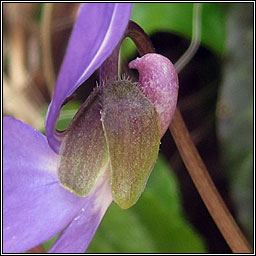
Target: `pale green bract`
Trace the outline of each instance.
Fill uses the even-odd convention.
[[[110,161],[112,195],[114,200],[121,208],[125,209],[130,207],[135,204],[143,190],[153,167],[157,159],[161,136],[160,127],[157,114],[153,105],[140,90],[137,84],[126,81],[118,81],[107,85],[103,92],[102,99],[102,121],[108,146]]]
[[[100,104],[97,90],[90,95],[90,96],[75,116],[68,128],[60,148],[60,155],[61,155],[59,164],[58,173],[60,183],[67,189],[73,192],[79,196],[87,196],[93,189],[98,177],[107,168],[108,156],[107,148],[100,118]]]
[[[76,115],[69,127],[60,149],[61,156],[58,170],[59,180],[63,186],[80,196],[87,196],[93,189],[98,177],[110,166],[111,183],[111,187],[113,199],[121,208],[125,209],[130,207],[135,204],[144,189],[145,185],[158,156],[161,134],[159,120],[157,113],[153,105],[145,95],[140,90],[137,84],[126,80],[118,80],[118,81],[106,84],[98,90],[95,91]]]

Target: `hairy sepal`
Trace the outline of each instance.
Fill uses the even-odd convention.
[[[105,85],[100,96],[102,104],[102,110],[101,115],[103,127],[108,147],[111,173],[111,187],[113,199],[121,208],[125,209],[130,207],[135,204],[143,191],[148,178],[155,163],[158,155],[161,133],[158,115],[153,105],[140,90],[138,85],[127,80],[110,83]]]
[[[101,121],[100,112],[101,108],[97,91],[94,91],[80,109],[69,126],[60,148],[60,158],[58,170],[59,181],[65,188],[80,196],[87,196],[92,191],[97,180],[101,173],[106,170],[108,163],[108,152],[105,138]]]

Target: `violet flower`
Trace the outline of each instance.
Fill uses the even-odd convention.
[[[128,23],[130,17],[132,5],[123,3],[82,4],[70,39],[68,48],[57,80],[54,95],[48,110],[46,122],[46,137],[28,125],[10,117],[5,117],[3,125],[3,247],[4,252],[22,252],[42,243],[62,231],[49,252],[56,253],[80,253],[86,250],[106,211],[113,200],[122,208],[129,208],[137,201],[144,188],[157,157],[161,137],[165,132],[171,120],[176,105],[178,86],[177,73],[169,60],[157,54],[149,54],[130,63],[130,67],[138,69],[140,76],[139,83],[133,83],[128,80],[106,80],[89,97],[72,120],[67,130],[63,133],[56,132],[55,127],[62,107],[65,101],[110,55],[115,53]]]

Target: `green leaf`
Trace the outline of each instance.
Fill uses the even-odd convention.
[[[116,204],[112,204],[105,216],[92,242],[86,253],[204,253],[206,252],[203,240],[200,237],[185,219],[182,209],[177,179],[171,171],[160,155],[150,177],[146,188],[136,205],[127,210],[121,210]]]
[[[59,119],[56,126],[56,129],[61,131],[67,129],[68,126],[75,115],[79,109],[81,105],[82,104],[76,101],[72,101],[68,103],[62,108],[62,110]]]
[[[140,25],[149,36],[156,32],[168,32],[183,36],[191,41],[193,18],[193,3],[134,3],[134,5],[131,19]],[[201,43],[208,48],[217,54],[222,55],[225,49],[226,29],[225,15],[222,4],[216,3],[203,3],[202,16]],[[135,46],[130,41],[126,40],[123,44],[122,51],[123,55],[129,58],[135,51]]]
[[[58,234],[43,244],[43,246],[45,250],[46,251],[50,250],[50,249],[57,239],[59,237],[60,233]]]
[[[140,90],[138,85],[127,80],[110,83],[105,85],[102,96],[102,121],[108,147],[109,153],[111,172],[111,188],[114,201],[123,209],[131,207],[138,199],[144,188],[151,171],[157,159],[159,148],[161,135],[159,121],[157,113],[153,105]]]
[[[66,129],[77,112],[79,110],[81,103],[77,101],[70,101],[64,106],[63,107],[61,111],[60,116],[57,123],[56,128],[58,130],[62,131]],[[44,119],[45,118],[47,114],[48,105],[46,105],[42,108],[41,113]],[[44,128],[40,130],[43,134],[45,134],[45,130]]]
[[[97,91],[92,93],[84,104],[79,110],[69,126],[60,148],[60,161],[58,169],[58,175],[60,183],[66,188],[80,196],[84,196],[89,194],[101,173],[105,170],[108,164],[108,154],[107,147],[101,122],[100,109],[101,109]]]

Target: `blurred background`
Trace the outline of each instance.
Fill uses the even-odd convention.
[[[201,46],[193,59],[179,74],[180,88],[178,104],[195,143],[222,197],[249,241],[253,245],[254,224],[253,169],[253,33],[254,7],[253,3],[203,3],[202,10]],[[96,253],[225,253],[231,252],[208,213],[188,174],[168,130],[162,141],[159,158],[144,192],[136,205],[128,210],[121,210],[114,204],[110,207],[87,252]],[[69,36],[80,4],[76,3],[3,3],[3,115],[10,115],[27,123],[43,132],[45,115],[53,93],[55,81],[67,46]],[[193,14],[193,3],[135,3],[131,19],[139,24],[151,38],[157,52],[168,57],[174,64],[188,47],[191,39]],[[64,107],[57,127],[64,130],[81,104],[87,97],[98,80],[98,70],[75,93],[75,98]],[[123,71],[136,80],[137,73],[129,70],[127,64],[139,55],[130,39],[126,39],[123,44],[121,54]],[[53,243],[54,239],[44,244],[46,250]]]

